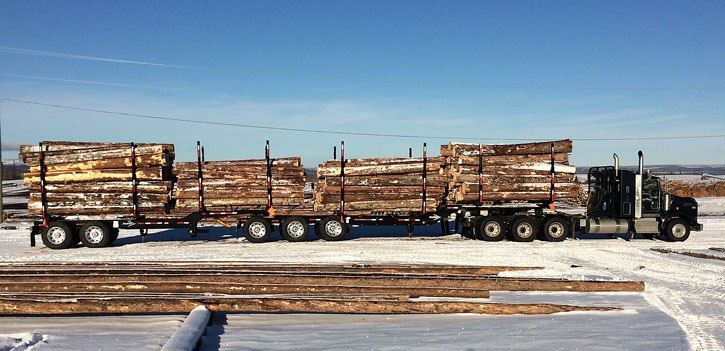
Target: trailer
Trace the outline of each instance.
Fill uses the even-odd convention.
[[[464,236],[485,241],[499,241],[507,238],[513,241],[526,242],[536,239],[555,242],[562,241],[577,234],[640,234],[651,238],[657,236],[670,241],[685,241],[692,231],[702,230],[702,225],[697,222],[697,202],[692,198],[677,197],[662,191],[660,179],[643,173],[643,154],[639,153],[638,173],[619,169],[619,158],[614,154],[615,166],[592,167],[588,174],[589,201],[585,215],[574,215],[555,210],[556,174],[554,144],[551,145],[549,198],[541,201],[509,203],[502,201],[491,204],[484,202],[483,171],[483,152],[481,146],[478,155],[478,201],[448,203],[444,200],[435,208],[427,207],[427,146],[423,144],[421,195],[420,210],[401,213],[386,211],[364,215],[346,214],[345,201],[345,147],[342,141],[340,151],[340,201],[338,210],[279,214],[275,212],[272,180],[274,176],[271,165],[269,140],[265,146],[267,204],[265,209],[216,211],[207,210],[204,197],[204,148],[197,142],[198,209],[183,216],[146,217],[138,210],[138,198],[135,149],[131,149],[133,211],[127,216],[111,219],[95,218],[91,216],[56,216],[48,211],[43,146],[40,142],[40,187],[42,211],[41,220],[34,222],[30,232],[30,244],[35,247],[36,235],[40,235],[44,244],[51,249],[66,249],[80,242],[86,247],[106,247],[116,240],[120,229],[138,230],[143,241],[151,229],[186,229],[192,237],[205,230],[198,228],[201,221],[231,217],[235,219],[237,232],[242,231],[245,238],[252,243],[267,242],[276,226],[286,241],[297,242],[308,240],[311,225],[319,238],[329,241],[341,241],[353,226],[407,226],[409,236],[413,235],[414,227],[440,224],[442,234],[451,234],[450,220],[455,219],[454,232],[459,232]]]

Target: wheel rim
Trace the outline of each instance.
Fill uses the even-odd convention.
[[[342,224],[336,221],[330,221],[325,224],[325,232],[328,236],[333,237],[338,237],[342,235],[343,229]]]
[[[517,226],[516,231],[517,233],[520,238],[528,238],[532,235],[533,231],[533,226],[529,223],[521,223]]]
[[[266,236],[267,230],[265,224],[261,222],[255,221],[249,225],[249,235],[256,239],[260,239]]]
[[[84,232],[84,237],[88,243],[94,244],[98,244],[104,239],[105,235],[103,229],[97,226],[89,226]]]
[[[687,231],[685,225],[681,223],[676,223],[672,228],[671,232],[673,237],[677,238],[681,238],[685,236]]]
[[[47,238],[49,242],[56,245],[60,245],[61,244],[66,240],[67,234],[65,230],[59,227],[53,227],[48,230],[47,234]]]
[[[501,225],[497,222],[492,222],[494,221],[487,223],[484,227],[484,234],[489,237],[497,237],[501,232]]]
[[[547,231],[550,237],[554,238],[558,238],[562,236],[564,232],[564,226],[562,223],[558,222],[553,222],[555,223],[552,223],[548,226]]]
[[[304,234],[304,224],[299,221],[291,221],[287,226],[287,232],[290,237],[295,238],[301,238]]]

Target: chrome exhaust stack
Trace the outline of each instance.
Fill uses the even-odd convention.
[[[614,162],[614,166],[615,176],[618,174],[619,170],[619,166],[620,164],[618,155],[615,152],[613,155]]]
[[[643,174],[644,166],[643,156],[643,152],[640,150],[638,153],[639,160],[638,169],[638,174],[642,175]]]

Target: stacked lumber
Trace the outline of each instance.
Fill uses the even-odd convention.
[[[369,158],[365,159],[347,159],[345,165],[345,213],[357,215],[402,213],[418,212],[422,211],[423,199],[423,158]],[[315,210],[325,212],[339,210],[341,193],[341,165],[339,160],[329,160],[318,167],[318,181],[315,187]],[[426,196],[427,211],[434,211],[442,202],[445,196],[447,180],[445,173],[445,157],[433,157],[426,160],[427,187]]]
[[[204,204],[207,210],[214,211],[237,210],[265,210],[268,204],[267,191],[267,175],[266,160],[261,159],[245,160],[211,161],[202,162]],[[272,187],[272,206],[277,214],[287,214],[292,210],[304,205],[304,193],[305,177],[303,165],[299,157],[271,159]],[[199,209],[198,162],[180,162],[175,165],[174,172],[177,177],[176,198],[176,210],[189,212]]]
[[[569,164],[569,154],[572,150],[572,140],[560,140],[551,142],[499,145],[488,145],[453,143],[441,146],[441,155],[446,157],[448,165],[449,187],[448,202],[479,202],[479,153],[482,157],[483,203],[506,201],[536,202],[549,199],[551,182],[551,145],[554,144],[555,178],[555,199],[571,199],[580,197],[580,187],[575,181],[575,167]]]
[[[47,141],[42,143],[44,150],[47,210],[49,215],[64,216],[91,216],[108,219],[133,216],[132,147],[130,143],[71,142],[58,141]],[[171,203],[171,192],[173,185],[173,176],[170,169],[174,159],[174,146],[170,144],[136,144],[136,158],[137,198],[140,215],[153,216],[167,213]],[[39,145],[21,145],[19,156],[29,167],[29,172],[24,174],[24,182],[30,186],[28,209],[30,215],[42,215],[42,208],[40,182],[40,172]]]

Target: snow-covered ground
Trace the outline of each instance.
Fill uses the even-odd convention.
[[[114,246],[100,249],[76,248],[65,250],[49,250],[41,245],[32,249],[28,244],[27,224],[12,224],[17,230],[0,230],[0,262],[199,260],[246,262],[320,263],[347,263],[356,262],[542,266],[544,270],[506,273],[515,276],[535,276],[592,279],[643,280],[647,291],[637,294],[492,293],[492,301],[508,301],[614,305],[624,307],[626,311],[605,313],[569,313],[541,316],[487,316],[469,315],[425,316],[370,316],[271,314],[233,314],[217,317],[204,340],[203,349],[403,349],[540,349],[725,350],[725,261],[691,257],[674,253],[665,254],[649,250],[653,248],[696,251],[707,250],[713,247],[725,248],[725,217],[701,217],[705,230],[693,233],[687,242],[677,243],[641,239],[626,241],[621,238],[584,238],[557,243],[536,241],[532,243],[499,242],[495,243],[467,240],[458,235],[438,236],[438,226],[416,231],[416,238],[408,239],[404,228],[376,227],[354,228],[349,240],[339,242],[311,241],[303,243],[287,243],[275,234],[271,243],[251,244],[238,237],[233,229],[214,228],[192,240],[184,231],[158,231],[148,236],[144,244],[135,231],[123,231]],[[135,316],[131,317],[85,317],[68,319],[0,317],[0,350],[10,350],[24,338],[36,344],[35,349],[67,349],[75,341],[83,340],[91,346],[79,348],[127,349],[129,344],[158,346],[171,334],[183,316]]]

